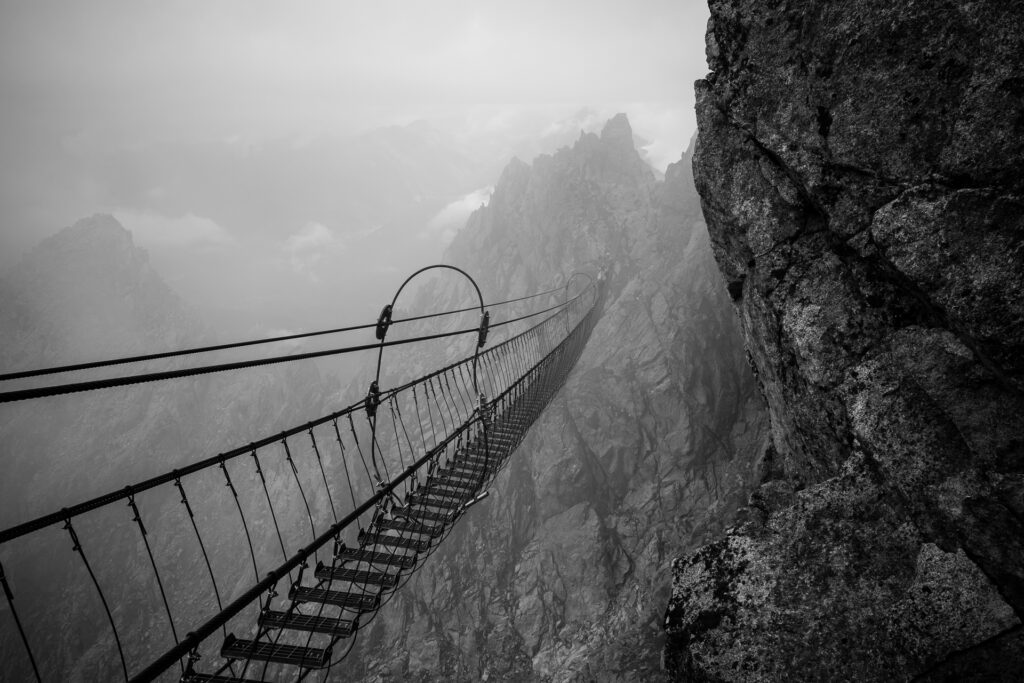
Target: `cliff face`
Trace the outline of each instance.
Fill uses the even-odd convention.
[[[605,310],[574,372],[498,478],[489,498],[472,508],[438,552],[361,635],[347,669],[365,680],[649,680],[660,673],[660,617],[669,592],[670,558],[695,547],[747,496],[767,434],[763,409],[743,353],[738,330],[704,230],[687,155],[660,183],[635,151],[629,123],[620,115],[609,122],[601,135],[584,134],[574,146],[526,164],[515,160],[506,168],[487,207],[474,214],[444,259],[471,272],[488,299],[512,297],[542,290],[576,271],[610,265]],[[457,302],[466,289],[462,281],[425,290],[423,304],[442,309]],[[507,310],[494,310],[494,322],[515,314]],[[523,305],[523,312],[544,305],[533,300]]]
[[[1017,2],[829,2],[808,0],[769,5],[749,0],[713,0],[706,44],[712,74],[697,84],[699,132],[694,171],[715,253],[742,322],[743,333],[770,412],[775,459],[769,478],[752,497],[747,514],[723,539],[676,563],[673,597],[666,616],[668,662],[680,677],[701,680],[905,680],[922,674],[942,680],[966,674],[1010,676],[1024,665],[1024,297],[1024,10]]]

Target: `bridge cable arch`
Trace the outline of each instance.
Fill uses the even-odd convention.
[[[574,365],[598,317],[603,291],[593,278],[584,290],[568,299],[570,281],[564,285],[564,302],[491,325],[497,327],[552,313],[538,322],[481,353],[486,334],[482,327],[414,338],[403,343],[475,333],[478,339],[472,358],[456,361],[419,378],[379,392],[380,402],[389,404],[379,417],[392,419],[391,430],[370,429],[371,456],[380,451],[385,476],[372,477],[353,417],[367,410],[367,398],[336,412],[282,432],[0,532],[0,545],[63,521],[70,530],[72,518],[126,499],[143,539],[175,645],[129,680],[153,680],[177,663],[186,682],[244,680],[253,662],[262,662],[261,681],[270,670],[298,666],[298,681],[319,670],[324,674],[351,649],[357,635],[451,534],[460,515],[489,494],[488,488]],[[173,484],[202,559],[196,570],[208,576],[216,603],[215,614],[180,638],[149,539],[150,514],[144,527],[135,496],[165,484]],[[220,469],[245,533],[255,583],[225,606],[214,566],[182,478],[201,475],[212,468]],[[247,516],[227,463],[251,453],[260,491],[266,499],[283,562],[261,575]],[[288,553],[259,451],[275,445],[284,452],[283,473],[289,469],[299,491],[311,541]],[[197,672],[201,646],[217,631],[223,634],[219,669],[211,675]],[[16,612],[7,576],[0,566],[0,580],[37,680],[42,680],[30,643]],[[251,607],[257,609],[257,638],[237,638],[226,628]],[[331,482],[348,488],[351,512],[341,515],[331,491]],[[370,486],[354,483],[347,455],[357,452]],[[280,581],[288,580],[288,608],[282,611],[273,608]],[[310,438],[300,479],[296,436],[303,432]],[[326,507],[318,507],[315,521],[311,493],[321,498],[317,481],[322,481]],[[327,436],[318,439],[315,429],[327,430],[338,446],[327,454]],[[378,349],[377,383],[384,346],[386,331],[372,347]],[[559,341],[562,316],[576,322]],[[321,561],[318,554],[333,542],[330,564]],[[107,607],[109,621],[120,651],[117,623]],[[390,472],[384,452],[388,447],[398,469]],[[107,606],[99,580],[88,566],[97,592]],[[314,637],[328,636],[327,646],[311,646]],[[349,639],[344,652],[332,652],[342,638]],[[326,464],[339,458],[343,472],[333,465],[329,478]],[[348,421],[350,435],[343,435],[337,421]],[[336,616],[326,616],[327,606],[342,607]],[[341,580],[348,590],[335,591],[333,585]],[[81,554],[79,541],[71,531],[76,552]],[[315,488],[309,492],[303,488],[303,478]],[[298,632],[305,638],[301,645],[294,642]],[[330,516],[320,527],[321,512]],[[315,585],[304,585],[312,573]],[[312,613],[301,607],[312,604]]]

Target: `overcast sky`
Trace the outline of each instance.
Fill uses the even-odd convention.
[[[296,206],[302,188],[337,186],[338,178],[292,177],[290,186],[265,177],[260,183],[231,180],[248,171],[238,150],[265,144],[306,145],[324,135],[345,136],[391,124],[406,124],[420,119],[469,121],[479,143],[490,129],[508,134],[511,119],[506,113],[531,108],[562,117],[589,105],[596,128],[615,111],[627,111],[636,133],[648,141],[647,158],[658,168],[678,159],[695,129],[692,82],[705,74],[704,35],[708,12],[704,0],[480,0],[473,2],[453,0],[258,2],[250,0],[0,1],[0,272],[41,238],[98,211],[114,212],[152,254],[198,236],[220,248],[240,250],[250,232],[263,232],[266,254],[281,253],[308,225],[326,225],[331,235],[371,227]],[[444,201],[477,203],[479,189],[496,182],[496,173]],[[273,154],[252,163],[253,173],[288,175]],[[261,227],[252,216],[232,217],[243,204],[259,213],[259,200],[274,201],[279,212],[260,212]],[[163,273],[170,281],[196,279],[191,270]],[[233,155],[226,179],[217,165],[226,154]],[[193,256],[182,254],[182,263],[195,263]]]
[[[126,139],[187,136],[265,136],[348,129],[424,115],[445,107],[481,104],[563,103],[594,105],[637,102],[675,105],[692,103],[692,82],[704,72],[703,35],[708,9],[702,0],[578,1],[526,0],[478,1],[254,2],[241,0],[36,2],[4,2],[0,27],[0,76],[5,110],[16,109],[22,116],[4,117],[4,137],[16,126],[46,126],[65,135],[83,131]]]

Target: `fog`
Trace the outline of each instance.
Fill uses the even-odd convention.
[[[134,236],[165,280],[225,335],[312,327],[372,317],[408,271],[436,260],[470,212],[485,201],[510,157],[529,160],[599,128],[612,113],[626,111],[649,162],[659,171],[679,157],[694,129],[692,82],[706,71],[702,43],[708,8],[701,2],[379,2],[369,3],[139,2],[4,2],[0,19],[0,273],[41,238],[96,212],[112,213]]]

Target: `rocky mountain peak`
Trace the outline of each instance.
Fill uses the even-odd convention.
[[[603,128],[600,136],[602,141],[610,145],[615,145],[630,150],[634,150],[633,132],[626,113],[618,113],[610,119]]]
[[[6,367],[17,367],[123,353],[146,345],[164,347],[198,335],[199,323],[150,265],[146,252],[135,245],[131,234],[112,215],[99,214],[81,220],[42,241],[2,278],[3,295],[0,307],[4,344],[2,358]]]
[[[744,498],[766,436],[762,409],[742,351],[736,323],[712,259],[693,185],[686,173],[673,172],[661,183],[635,151],[627,118],[618,115],[601,136],[585,133],[574,145],[526,163],[514,159],[505,170],[488,205],[474,213],[448,249],[444,260],[472,272],[487,299],[514,297],[556,286],[578,271],[595,274],[601,266],[609,269],[603,315],[566,385],[530,431],[484,505],[477,506],[375,624],[379,637],[359,642],[353,676],[366,682],[392,677],[424,681],[529,680],[657,680],[660,658],[656,644],[668,591],[669,558],[694,545]],[[455,307],[464,283],[422,290],[423,305]],[[561,292],[551,298],[491,311],[492,320],[563,301]]]

